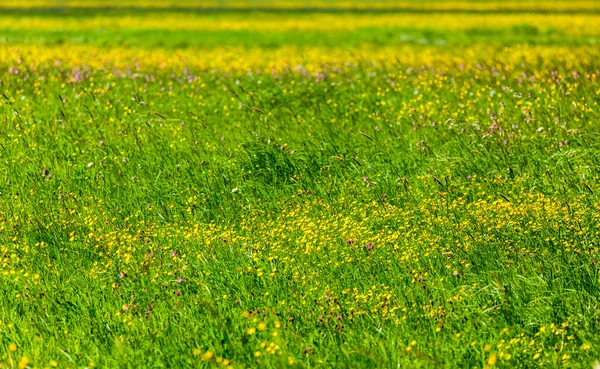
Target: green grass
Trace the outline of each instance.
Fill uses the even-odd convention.
[[[7,44],[34,44],[57,45],[69,44],[100,45],[108,47],[119,46],[176,49],[201,48],[216,48],[226,46],[241,46],[252,48],[275,48],[292,45],[302,47],[314,46],[351,48],[365,44],[380,45],[402,45],[411,44],[418,45],[461,46],[477,43],[484,43],[492,45],[509,46],[518,43],[545,45],[586,45],[595,44],[598,40],[598,36],[568,36],[557,30],[536,31],[531,32],[529,28],[516,26],[512,28],[498,31],[493,29],[472,29],[465,31],[452,31],[435,29],[423,30],[390,27],[361,29],[357,31],[349,31],[325,33],[317,31],[268,33],[259,31],[186,31],[127,30],[121,31],[101,30],[83,33],[79,31],[55,31],[35,30],[24,32],[17,30],[0,30],[0,42]]]
[[[504,28],[494,23],[503,17],[489,12],[482,15],[457,14],[452,18],[442,18],[442,23],[433,23],[423,28],[412,28],[402,23],[402,13],[396,15],[400,17],[394,22],[389,19],[396,14],[358,14],[344,13],[336,14],[342,24],[371,19],[381,19],[382,22],[349,29],[342,28],[324,32],[320,29],[298,29],[288,26],[281,29],[261,29],[261,18],[266,24],[278,20],[283,24],[295,21],[305,22],[317,17],[315,22],[327,22],[329,18],[318,18],[334,14],[274,14],[259,12],[225,14],[168,12],[162,16],[172,28],[156,30],[149,26],[138,28],[130,23],[138,24],[144,15],[130,11],[86,13],[78,16],[68,12],[62,15],[50,14],[31,15],[7,14],[0,18],[0,41],[6,45],[17,44],[68,45],[101,45],[106,47],[127,46],[170,49],[207,48],[217,48],[227,46],[242,46],[248,48],[278,48],[284,46],[352,48],[366,44],[375,45],[401,46],[406,44],[444,46],[462,46],[477,43],[504,46],[519,44],[554,45],[592,45],[598,42],[598,33],[596,27],[587,27],[579,35],[561,23],[548,26],[549,18],[554,15],[516,14],[524,20]],[[231,27],[248,20],[253,20],[253,29],[193,29],[194,21],[206,24],[213,22],[217,24],[228,23]],[[449,28],[443,21],[468,24],[478,19],[488,19],[489,22],[460,29]],[[27,26],[30,21],[43,24],[44,20],[57,23],[57,29],[38,29],[34,26]],[[84,30],[78,29],[77,25],[86,26],[86,20],[93,22],[98,19],[105,19],[106,23]],[[600,18],[590,13],[583,22],[595,22]],[[192,29],[177,29],[178,21],[186,24]],[[149,12],[146,16],[153,21],[162,17]],[[406,14],[410,19],[427,16]],[[16,22],[10,27],[6,28],[5,22]],[[443,16],[444,13],[436,13],[432,16]],[[505,18],[512,18],[508,13]]]
[[[0,156],[0,295],[0,367],[81,367],[216,367],[218,358],[229,359],[234,367],[524,367],[589,367],[600,357],[599,316],[600,157],[598,55],[583,39],[515,27],[498,32],[390,29],[364,29],[346,32],[54,31],[0,31],[8,49],[32,43],[52,46],[64,39],[66,52],[82,43],[110,48],[129,44],[167,54],[174,48],[215,49],[234,45],[264,49],[294,46],[342,47],[412,45],[420,51],[422,38],[459,57],[473,45],[493,44],[497,53],[482,55],[465,66],[453,65],[407,64],[400,57],[376,65],[358,64],[340,69],[322,64],[323,77],[288,71],[241,73],[160,68],[143,62],[140,70],[122,70],[117,78],[111,68],[81,69],[83,78],[75,84],[73,66],[43,64],[33,55],[23,55],[23,63],[2,62]],[[532,44],[549,48],[571,46],[574,55],[567,60],[541,55],[531,63],[513,61],[501,46]],[[274,354],[266,350],[271,342],[279,346]]]

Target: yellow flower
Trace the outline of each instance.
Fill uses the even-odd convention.
[[[214,354],[212,351],[209,350],[204,353],[206,354],[204,354],[202,359],[206,361],[211,360],[213,358]]]
[[[581,349],[584,350],[588,350],[592,347],[589,344],[585,343],[583,345],[582,343]]]
[[[497,358],[496,354],[492,354],[488,360],[488,365],[492,366],[496,364]]]
[[[248,327],[247,334],[250,335],[251,335],[255,333],[256,331],[257,330],[253,327],[249,328]]]
[[[19,362],[18,364],[18,368],[20,369],[24,369],[26,368],[28,363],[29,363],[29,359],[27,357],[23,357]]]
[[[293,365],[295,362],[294,358],[292,357],[288,357],[288,361],[289,365]]]
[[[193,351],[193,355],[195,356],[199,356],[201,354],[201,350],[199,348],[195,348]]]
[[[262,322],[258,325],[258,329],[262,331],[263,330],[266,328],[266,324],[263,322]]]
[[[254,354],[255,357],[259,357],[261,354],[261,352],[260,351],[256,351]]]
[[[10,345],[9,343],[8,349],[9,347],[9,351],[13,352],[17,350],[17,345],[15,343],[11,343]]]

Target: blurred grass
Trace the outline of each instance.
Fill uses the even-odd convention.
[[[589,0],[566,1],[562,0],[511,1],[483,0],[428,0],[424,1],[408,0],[390,0],[378,1],[374,0],[330,1],[311,0],[301,1],[287,0],[281,1],[259,0],[248,0],[244,1],[226,0],[213,1],[207,0],[170,0],[166,1],[150,0],[102,0],[30,0],[25,2],[16,0],[5,0],[1,5],[6,9],[42,11],[46,10],[85,9],[94,9],[127,8],[139,10],[155,10],[179,8],[194,10],[239,10],[252,9],[294,11],[314,10],[329,11],[347,10],[396,11],[460,11],[483,12],[495,11],[506,12],[534,11],[547,12],[582,12],[599,10],[597,2]]]
[[[186,14],[174,12],[157,15],[122,14],[118,13],[79,16],[67,15],[41,15],[35,16],[3,15],[0,19],[0,40],[7,44],[36,44],[49,45],[72,44],[99,45],[107,47],[126,46],[175,49],[196,48],[216,48],[226,45],[239,46],[247,48],[277,48],[285,46],[351,48],[363,45],[433,45],[444,47],[474,44],[484,44],[509,46],[514,44],[565,45],[592,45],[598,42],[600,34],[600,16],[592,14],[582,15],[539,15],[533,14],[505,15],[489,14],[483,15],[434,13],[427,17],[411,14],[383,15],[371,14],[328,14],[278,15],[256,12],[245,15]]]
[[[117,47],[130,46],[134,47],[172,49],[205,48],[214,49],[228,45],[249,48],[279,48],[284,46],[352,48],[364,45],[396,45],[400,46],[409,44],[420,45],[455,46],[483,43],[501,46],[509,46],[516,43],[542,45],[593,45],[600,39],[596,36],[583,37],[579,36],[565,36],[560,31],[550,30],[543,32],[531,32],[531,28],[515,27],[507,30],[477,29],[465,31],[420,30],[396,28],[378,29],[364,29],[357,31],[326,33],[318,32],[286,32],[266,33],[258,31],[155,31],[149,30],[105,31],[101,30],[83,33],[79,31],[38,31],[32,30],[25,33],[14,30],[0,30],[0,41],[6,45],[15,44],[39,44],[52,46],[68,44],[77,45],[100,45],[104,47]]]

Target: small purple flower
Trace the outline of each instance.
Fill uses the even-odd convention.
[[[180,276],[177,280],[177,283],[179,283],[183,282],[183,280]]]
[[[82,73],[79,71],[77,71],[73,76],[73,82],[76,83],[80,82],[84,77],[83,73]]]

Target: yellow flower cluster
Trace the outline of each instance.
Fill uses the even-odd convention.
[[[150,8],[168,8],[173,6],[187,8],[220,8],[224,7],[241,9],[256,8],[294,9],[370,9],[387,10],[391,9],[422,10],[463,10],[467,9],[482,11],[515,10],[591,10],[598,9],[597,2],[590,0],[567,1],[563,0],[545,0],[533,2],[527,2],[511,0],[507,1],[477,1],[473,0],[425,1],[418,2],[414,1],[363,1],[357,0],[329,1],[315,0],[299,1],[295,0],[275,1],[271,0],[249,1],[227,0],[223,1],[177,0],[120,0],[31,0],[26,2],[17,0],[5,0],[2,5],[9,8],[31,8],[64,7],[90,8],[111,6],[118,7],[128,6]]]
[[[369,45],[350,49],[335,49],[319,47],[306,48],[291,46],[286,46],[275,49],[232,47],[203,50],[196,49],[168,50],[118,47],[107,49],[103,47],[84,45],[51,46],[29,45],[14,45],[0,49],[0,59],[4,65],[14,67],[16,71],[26,69],[33,72],[60,67],[80,67],[93,70],[110,70],[114,67],[122,71],[128,68],[135,72],[181,71],[185,68],[196,71],[215,71],[242,74],[259,71],[270,73],[277,72],[307,73],[312,75],[316,72],[354,69],[360,66],[368,70],[378,69],[389,64],[413,68],[418,67],[446,70],[471,69],[482,63],[492,66],[501,66],[509,72],[523,64],[534,66],[540,71],[552,69],[559,65],[569,70],[579,69],[588,70],[600,54],[596,46],[569,47],[565,46],[522,45],[505,47],[477,44],[469,46],[440,49],[436,47],[407,45],[399,47],[377,47]]]
[[[297,31],[348,31],[371,28],[431,29],[454,30],[502,29],[521,26],[536,27],[535,32],[551,31],[574,36],[592,36],[600,34],[600,15],[593,13],[570,14],[550,13],[517,13],[508,15],[492,13],[477,14],[473,13],[435,13],[425,16],[413,13],[353,14],[335,14],[321,13],[306,15],[261,14],[257,16],[248,17],[243,14],[200,16],[195,13],[166,13],[134,14],[109,17],[42,17],[36,16],[0,17],[0,28],[11,30],[113,30],[159,30],[248,31],[274,32]]]

